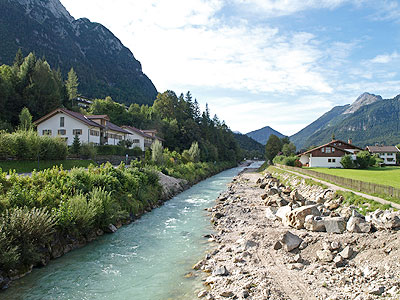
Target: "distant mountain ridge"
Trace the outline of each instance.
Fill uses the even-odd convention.
[[[400,95],[393,98],[384,100],[381,96],[367,93],[362,93],[351,105],[337,106],[332,109],[297,133],[291,136],[290,140],[296,145],[297,149],[303,149],[329,142],[334,134],[337,139],[346,140],[351,138],[355,144],[362,147],[377,143],[392,145],[400,143]]]
[[[262,154],[263,155],[265,151],[265,146],[246,135],[239,133],[233,132],[234,136],[240,147],[242,149],[249,151],[256,151]]]
[[[286,136],[277,131],[273,129],[269,126],[267,126],[260,129],[246,133],[246,135],[263,145],[265,145],[266,144],[268,140],[270,135],[273,134],[281,138]]]
[[[12,64],[13,60],[18,49],[22,49],[24,55],[34,51],[37,57],[44,57],[55,70],[59,67],[65,76],[72,66],[75,70],[80,80],[79,93],[91,98],[103,98],[110,95],[114,100],[128,104],[132,103],[147,104],[152,104],[157,94],[157,90],[149,78],[143,73],[140,62],[136,60],[131,51],[123,45],[119,39],[103,25],[91,22],[85,18],[75,20],[64,7],[59,0],[0,0],[0,64]]]

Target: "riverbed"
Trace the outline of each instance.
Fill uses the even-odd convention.
[[[60,258],[50,262],[48,266],[40,269],[36,269],[29,275],[15,282],[7,291],[0,293],[0,299],[129,299],[152,300],[179,299],[196,299],[196,291],[201,289],[201,279],[194,277],[184,277],[191,269],[192,265],[204,256],[205,251],[209,246],[207,240],[203,236],[212,232],[209,218],[204,209],[212,206],[219,193],[225,190],[227,185],[243,168],[239,167],[225,171],[199,183],[168,201],[161,207],[149,212],[133,223],[119,229],[116,233],[104,236],[80,249],[71,252]]]

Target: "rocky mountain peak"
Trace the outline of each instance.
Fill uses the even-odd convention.
[[[371,104],[375,102],[383,100],[382,99],[382,97],[378,95],[371,94],[367,92],[361,94],[350,106],[347,110],[342,113],[345,114],[351,114],[355,112],[361,108],[363,106]]]
[[[56,19],[64,18],[68,20],[71,24],[74,20],[74,19],[69,13],[59,0],[17,0],[18,3],[24,6],[26,10],[26,14],[28,14],[41,23],[48,18],[49,18],[48,13],[50,12]],[[40,12],[39,13],[38,8],[40,8]]]

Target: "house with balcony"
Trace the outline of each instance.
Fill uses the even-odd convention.
[[[400,150],[395,146],[394,146],[374,145],[376,146],[367,146],[366,149],[372,154],[377,154],[382,160],[383,158],[383,164],[386,165],[396,165],[397,163],[396,158],[396,154],[400,152]]]
[[[126,138],[126,139],[131,141],[132,143],[132,148],[136,147],[140,147],[143,151],[151,146],[154,141],[158,139],[161,143],[165,140],[156,136],[157,131],[155,130],[144,130],[138,129],[132,126],[122,126],[123,129],[129,132],[129,133]]]
[[[76,134],[79,138],[81,143],[93,143],[97,145],[116,145],[121,141],[125,139],[129,132],[122,128],[112,123],[107,115],[101,115],[89,116],[62,108],[58,108],[33,123],[37,126],[38,135],[46,135],[54,137],[59,137],[65,140],[68,145],[72,145]]]
[[[351,139],[350,139],[346,142],[339,140],[333,140],[326,144],[316,147],[298,155],[303,166],[312,167],[339,168],[343,167],[340,162],[342,157],[348,154],[352,156],[354,161],[358,152],[363,151],[363,149],[357,146],[353,145]]]

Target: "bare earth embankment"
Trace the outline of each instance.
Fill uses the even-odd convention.
[[[210,239],[216,248],[193,267],[205,273],[204,283],[205,287],[197,296],[204,299],[352,299],[400,299],[400,234],[397,230],[400,226],[400,220],[397,212],[387,211],[379,211],[363,217],[352,207],[346,207],[341,204],[342,199],[335,199],[333,191],[324,189],[319,186],[307,186],[304,181],[289,178],[291,187],[286,187],[270,174],[262,175],[251,170],[236,176],[226,192],[217,199],[216,206],[210,209],[211,215],[217,234]]]

